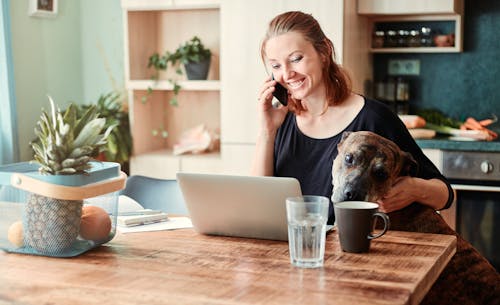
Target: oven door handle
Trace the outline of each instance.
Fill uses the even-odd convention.
[[[451,185],[454,190],[461,191],[473,191],[492,192],[500,192],[500,187],[492,186],[473,185],[457,184],[451,184]]]

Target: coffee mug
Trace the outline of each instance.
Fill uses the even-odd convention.
[[[378,211],[379,205],[375,203],[362,201],[345,201],[343,202],[335,203],[334,208],[335,216],[340,243],[342,250],[346,252],[358,253],[367,252],[369,251],[371,240],[380,237],[385,234],[390,225],[390,221],[387,214]],[[374,221],[375,217],[380,217],[384,222],[384,228],[380,233],[373,235],[372,233],[374,225]]]

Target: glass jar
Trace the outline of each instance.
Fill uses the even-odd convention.
[[[407,47],[408,45],[409,31],[405,30],[399,30],[397,36],[397,47]]]
[[[432,40],[432,32],[431,28],[427,27],[422,27],[420,33],[421,31],[420,36],[421,46],[424,47],[428,47],[432,46],[433,41]]]
[[[418,30],[411,30],[409,33],[408,46],[411,47],[419,47],[421,46],[420,33]]]
[[[397,34],[395,30],[389,30],[386,33],[385,47],[397,47]]]
[[[383,31],[376,31],[373,33],[372,42],[372,47],[375,48],[383,48],[385,44],[385,32]]]
[[[409,112],[409,82],[405,79],[402,77],[398,77],[396,81],[395,95],[396,105],[396,110],[397,114],[408,114]]]

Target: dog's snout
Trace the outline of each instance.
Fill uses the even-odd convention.
[[[350,187],[346,187],[344,190],[344,196],[345,200],[355,200],[360,199],[356,197],[358,197],[358,193],[354,188]]]

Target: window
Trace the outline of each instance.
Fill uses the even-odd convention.
[[[13,77],[11,48],[10,37],[10,9],[8,0],[0,0],[0,109],[3,109],[0,112],[0,165],[11,163],[18,161],[19,156],[19,152],[17,136],[17,126],[16,121],[17,115],[15,105],[14,81]]]

